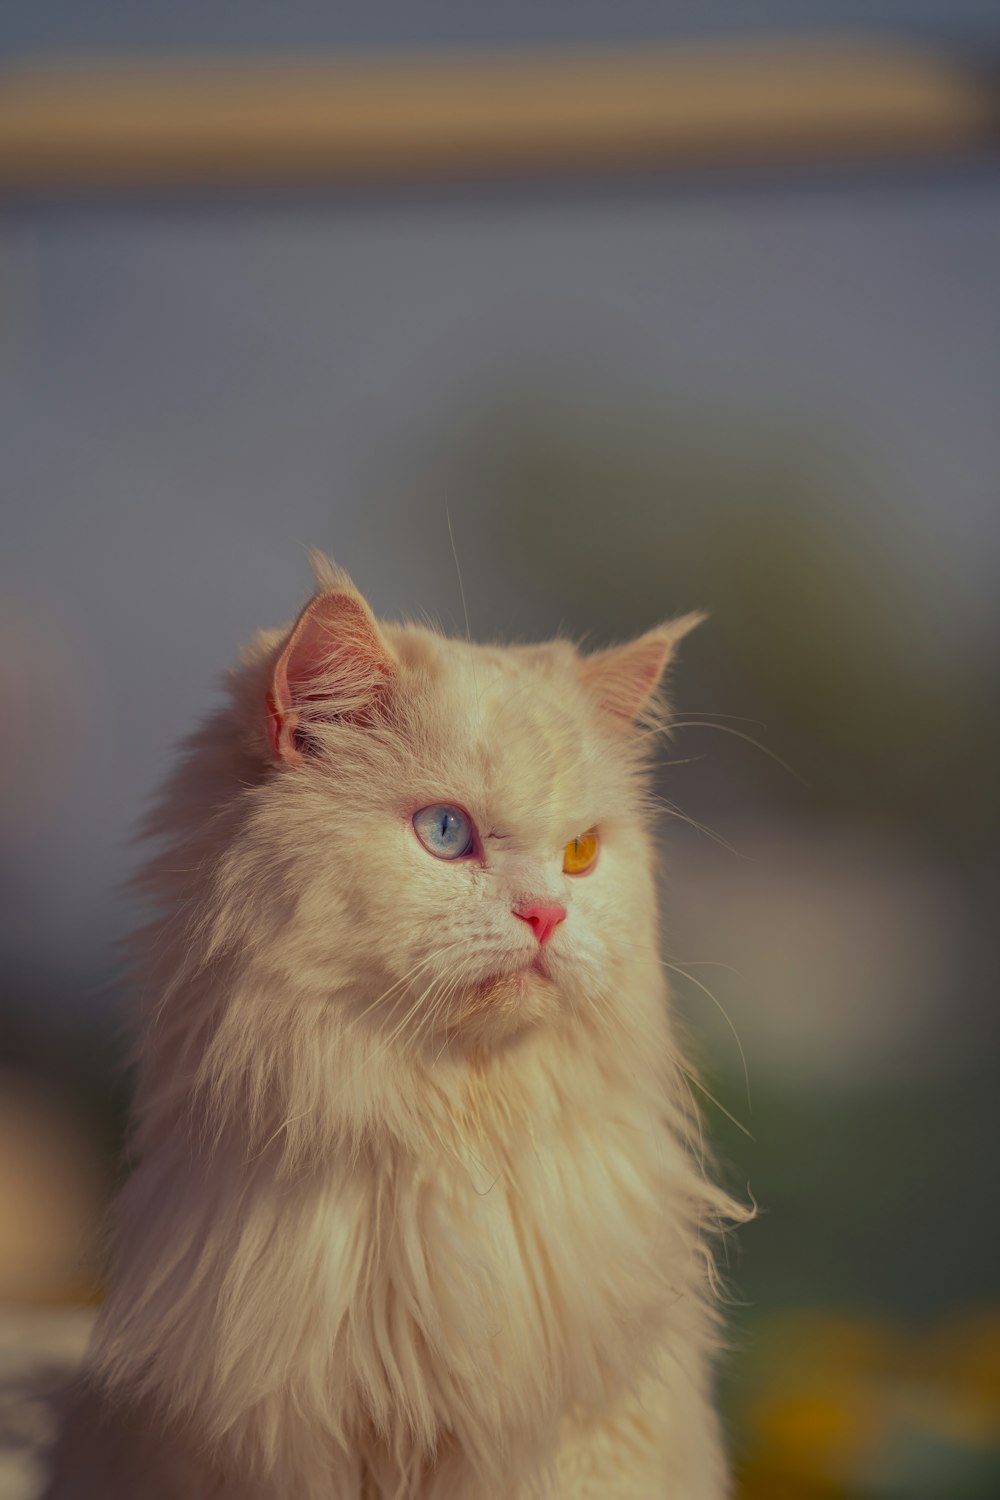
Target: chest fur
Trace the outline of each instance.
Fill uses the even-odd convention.
[[[390,1431],[401,1423],[433,1444],[445,1429],[472,1451],[501,1447],[516,1433],[522,1443],[545,1437],[571,1403],[597,1409],[628,1382],[665,1337],[687,1249],[670,1210],[669,1141],[637,1130],[633,1122],[604,1122],[495,1147],[482,1138],[426,1164],[401,1163],[380,1182],[369,1183],[359,1196],[357,1278],[342,1311],[338,1343],[345,1367],[355,1371],[365,1404]]]

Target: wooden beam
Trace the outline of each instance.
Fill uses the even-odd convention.
[[[805,164],[934,155],[973,149],[998,140],[997,94],[986,76],[936,53],[896,46],[861,43],[832,46],[628,51],[240,64],[169,64],[140,61],[112,66],[16,67],[0,72],[0,192],[314,186],[362,181],[511,177],[720,166]]]

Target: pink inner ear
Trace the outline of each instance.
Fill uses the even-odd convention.
[[[306,758],[298,732],[304,715],[321,705],[326,717],[355,717],[369,707],[393,672],[393,664],[367,608],[360,596],[340,591],[315,596],[301,613],[274,668],[271,689],[266,695],[267,726],[272,755],[290,764],[301,764]]]
[[[680,640],[706,618],[701,612],[691,612],[652,630],[634,641],[599,652],[582,660],[579,667],[580,679],[607,712],[618,719],[633,723],[650,700]]]
[[[584,660],[581,670],[583,680],[607,711],[616,717],[631,722],[635,720],[657,686],[670,654],[670,642],[659,633],[598,653]]]
[[[291,737],[286,746],[285,733],[286,714],[279,710],[275,693],[270,691],[264,696],[267,712],[267,731],[272,756],[276,759],[284,758],[298,762],[303,758],[294,745],[294,736]]]

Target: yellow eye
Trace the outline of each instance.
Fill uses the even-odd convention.
[[[568,874],[578,875],[588,872],[596,861],[599,845],[597,829],[590,829],[566,845],[564,852],[563,871]]]

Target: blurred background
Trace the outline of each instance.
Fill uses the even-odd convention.
[[[675,674],[676,732],[661,761],[667,957],[704,1084],[705,1124],[732,1188],[760,1204],[760,1217],[727,1248],[732,1340],[722,1391],[742,1497],[888,1500],[1000,1496],[1000,1280],[997,1275],[997,928],[1000,717],[1000,160],[996,135],[1000,12],[984,0],[722,4],[465,3],[116,4],[7,0],[0,17],[0,435],[4,463],[0,596],[0,1304],[0,1500],[27,1496],[43,1407],[22,1399],[30,1381],[80,1345],[100,1281],[95,1232],[118,1168],[126,1106],[118,941],[130,924],[131,834],[180,737],[217,699],[220,674],[255,628],[288,620],[308,593],[307,545],[331,550],[383,615],[431,614],[446,630],[465,630],[452,533],[474,636],[528,639],[568,630],[603,644],[695,606],[711,610]]]

